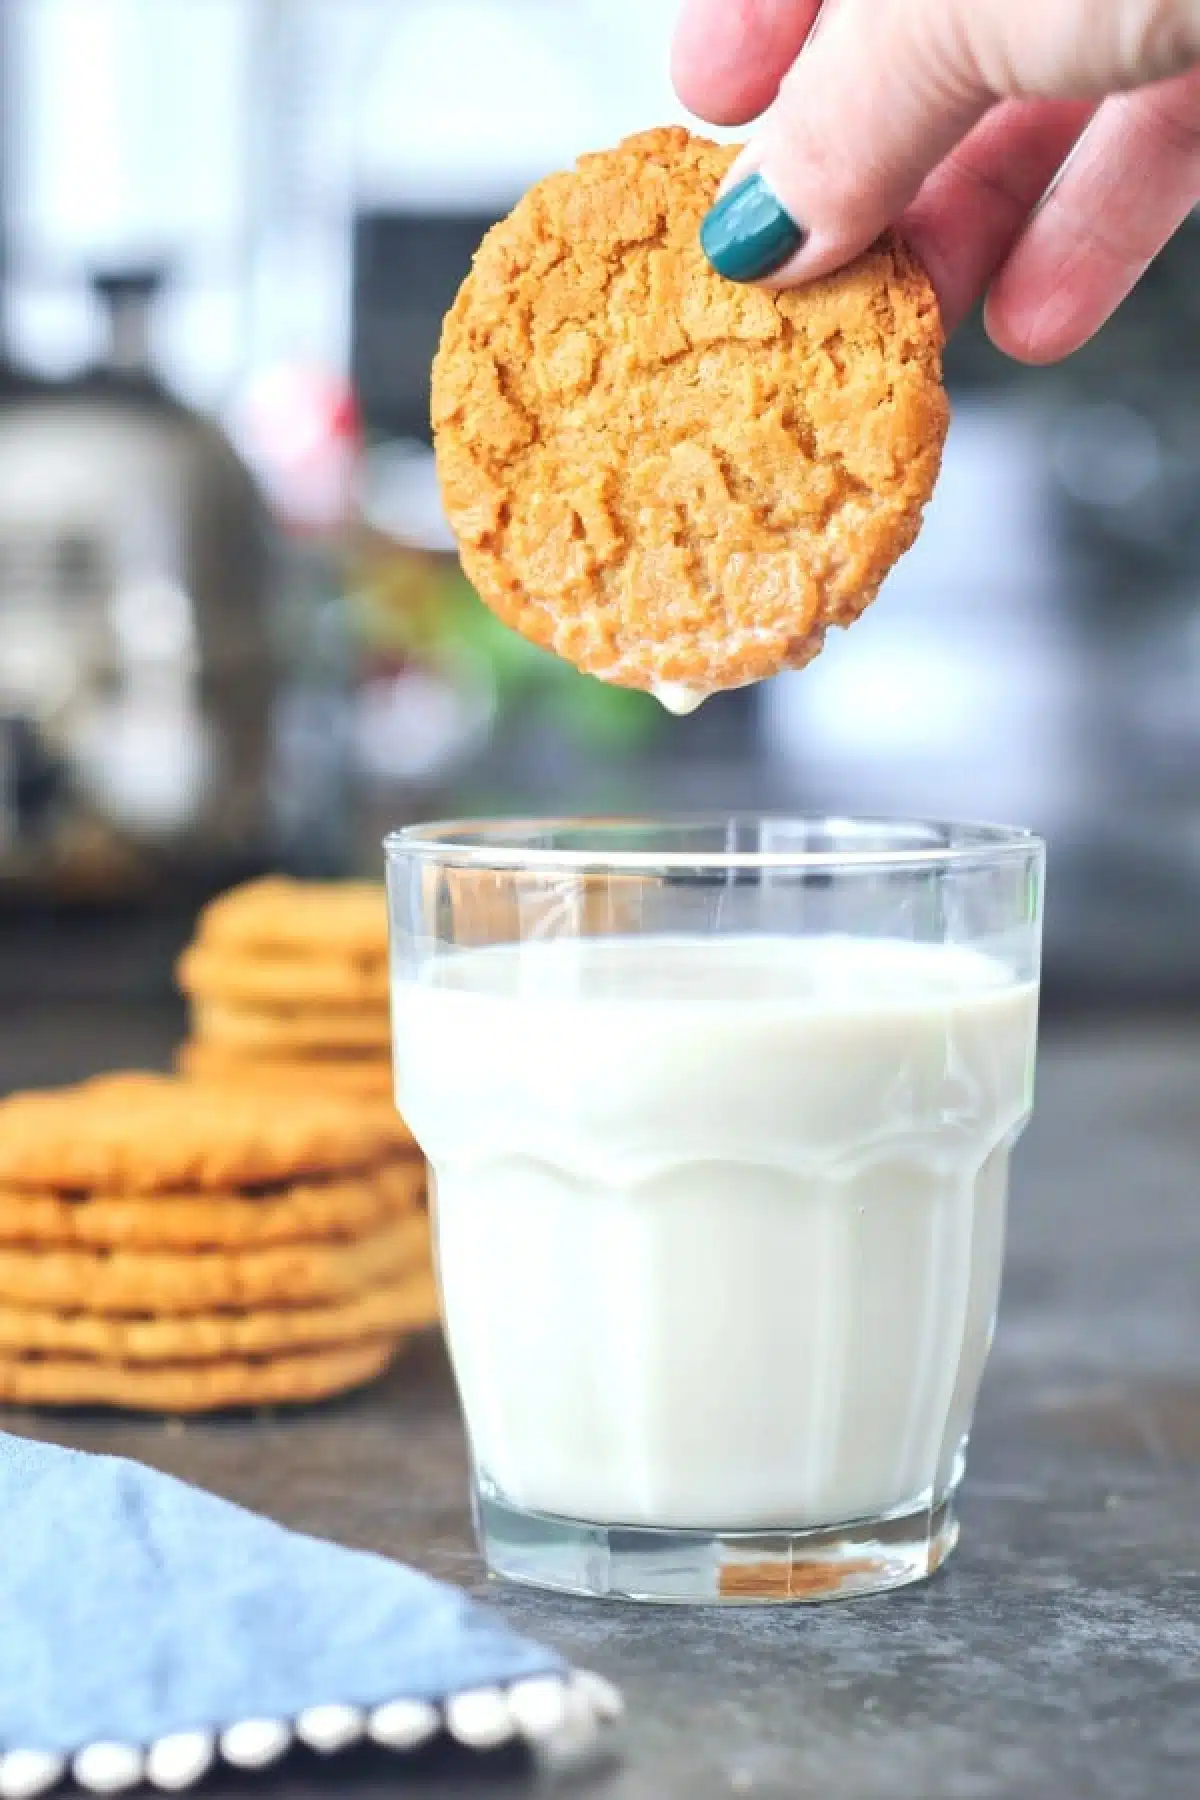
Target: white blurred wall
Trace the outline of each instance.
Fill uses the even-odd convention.
[[[630,130],[682,116],[667,79],[667,49],[676,0],[5,0],[11,118],[7,335],[15,354],[43,373],[67,374],[94,354],[98,323],[84,276],[87,266],[168,256],[178,279],[160,320],[159,358],[170,380],[200,403],[216,403],[246,369],[284,355],[342,365],[348,342],[349,226],[354,199],[436,205],[506,204],[538,175]]]

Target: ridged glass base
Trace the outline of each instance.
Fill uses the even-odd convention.
[[[481,1547],[491,1574],[517,1583],[584,1596],[679,1604],[741,1604],[812,1603],[879,1593],[930,1577],[953,1550],[959,1534],[952,1489],[937,1505],[914,1512],[818,1530],[719,1533],[705,1530],[660,1530],[596,1524],[522,1511],[483,1493],[475,1494],[475,1515]]]

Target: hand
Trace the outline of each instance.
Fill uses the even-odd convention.
[[[999,348],[1029,362],[1051,362],[1075,350],[1103,324],[1200,199],[1200,0],[825,0],[685,0],[672,57],[676,87],[685,105],[714,123],[741,124],[772,108],[730,174],[701,235],[714,266],[735,278],[791,286],[841,266],[894,221],[925,263],[938,292],[948,331],[987,290],[986,323]]]

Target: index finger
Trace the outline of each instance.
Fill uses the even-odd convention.
[[[743,124],[757,117],[774,101],[783,77],[800,52],[821,9],[821,0],[684,0],[672,46],[671,71],[676,91],[686,108],[711,123],[723,125]]]

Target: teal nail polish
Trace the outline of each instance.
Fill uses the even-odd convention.
[[[705,218],[700,231],[701,246],[712,267],[721,275],[736,282],[754,282],[775,271],[805,244],[807,233],[789,216],[760,174],[753,173],[720,198]]]

